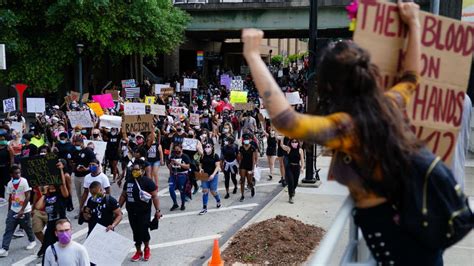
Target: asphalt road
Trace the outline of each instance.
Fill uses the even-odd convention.
[[[151,239],[150,243],[152,251],[151,259],[147,262],[131,262],[130,258],[133,254],[131,249],[122,265],[201,265],[210,257],[214,238],[219,238],[220,243],[224,243],[228,239],[236,232],[275,196],[282,188],[278,183],[279,176],[270,181],[266,180],[268,169],[266,158],[260,158],[259,165],[263,170],[262,180],[257,183],[255,198],[250,197],[250,191],[246,189],[245,202],[239,202],[240,196],[240,191],[228,199],[223,199],[225,193],[223,175],[219,175],[219,192],[222,199],[222,207],[217,210],[214,198],[209,195],[208,213],[201,216],[197,214],[202,209],[202,193],[196,194],[191,201],[187,203],[185,212],[178,210],[171,212],[169,210],[172,204],[168,191],[167,181],[168,171],[164,166],[160,170],[159,194],[163,216],[159,229],[151,232]],[[41,262],[35,254],[39,248],[39,241],[34,251],[28,251],[24,249],[28,243],[26,236],[25,237],[13,239],[10,248],[8,257],[0,258],[0,265],[36,265]],[[80,243],[84,242],[87,231],[87,225],[78,225],[74,217],[77,213],[77,209],[67,214],[69,219],[73,222],[73,239]],[[126,214],[123,220],[116,228],[116,232],[129,239],[133,239],[127,216]],[[4,233],[7,205],[0,206],[0,232]],[[112,195],[117,198],[121,191],[117,184],[112,184]],[[75,206],[79,206],[74,193],[73,197]],[[97,246],[98,250],[103,245],[114,243],[103,243]]]

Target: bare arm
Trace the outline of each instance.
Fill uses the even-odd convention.
[[[408,27],[409,31],[408,35],[408,39],[407,50],[404,63],[404,71],[409,71],[417,73],[420,73],[421,67],[420,68],[421,58],[421,48],[420,33],[419,10],[419,6],[412,2],[404,3],[400,0],[398,2],[399,11],[401,19]]]

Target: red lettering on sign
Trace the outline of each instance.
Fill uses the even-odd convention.
[[[420,119],[423,119],[426,108],[427,94],[427,88],[423,89],[424,93],[424,95],[420,97],[420,90],[422,90],[422,86],[419,86],[415,91],[414,95],[413,96],[413,105],[412,120],[416,120],[416,115],[418,112],[418,108],[421,107],[421,114]],[[426,84],[425,87],[427,87]]]
[[[382,35],[385,16],[386,5],[377,5],[376,12],[375,20],[374,23],[373,32],[374,32],[378,33],[377,32]]]
[[[421,76],[426,77],[437,79],[439,78],[440,74],[440,59],[439,57],[435,58],[433,56],[429,56],[429,59],[426,54],[422,54],[421,56],[422,66],[422,70],[420,74]]]
[[[379,5],[372,0],[365,0],[361,2],[365,3],[361,6],[363,6],[362,13],[361,29],[365,29],[367,20],[368,12],[369,5],[370,6]]]
[[[396,36],[396,32],[391,32],[389,28],[390,28],[391,24],[394,23],[395,19],[394,16],[398,17],[398,8],[395,6],[388,6],[387,11],[386,19],[385,23],[384,32],[385,36],[389,37],[393,37]]]
[[[447,160],[453,149],[455,144],[455,136],[453,132],[449,131],[443,133],[437,129],[430,134],[423,138],[424,127],[418,127],[412,126],[411,128],[416,134],[417,138],[424,142],[428,147],[432,147],[432,152],[436,154],[440,147],[440,143],[446,143],[447,147],[442,154],[442,160],[445,161]]]
[[[421,111],[418,118],[422,121],[426,121],[431,119],[435,122],[443,122],[449,124],[451,124],[456,127],[460,126],[462,115],[462,110],[464,98],[464,92],[457,92],[449,88],[445,89],[435,86],[423,85],[415,92],[412,119],[416,119],[418,109],[421,105]],[[420,97],[420,90],[424,90],[423,97]]]
[[[425,19],[423,27],[422,34],[421,43],[425,46],[429,47],[432,46],[435,41],[436,37],[435,36],[435,32],[434,28],[436,27],[436,20],[434,17],[428,16]]]

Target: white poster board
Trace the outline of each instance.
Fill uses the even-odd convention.
[[[169,111],[170,115],[177,117],[178,117],[184,113],[183,107],[174,106],[170,106],[172,107],[169,107]]]
[[[93,143],[94,145],[94,154],[95,154],[98,161],[102,163],[104,159],[107,145],[107,142],[103,141],[98,141],[86,140],[84,141],[86,146],[90,143]]]
[[[293,92],[289,93],[285,93],[287,99],[290,105],[304,104],[301,98],[300,97],[299,92]]]
[[[28,98],[26,99],[27,107],[27,113],[41,113],[45,112],[45,98]]]
[[[144,103],[125,103],[124,106],[124,114],[127,115],[142,115],[146,114],[146,104]]]
[[[21,136],[23,132],[23,126],[22,122],[20,122],[12,121],[10,127],[10,129],[15,130],[15,131],[20,133]]]
[[[265,109],[260,109],[260,114],[261,114],[265,117],[263,118],[270,119],[270,117],[267,110]]]
[[[106,232],[106,228],[100,224],[96,224],[94,228],[83,244],[87,251],[91,262],[99,266],[104,265],[122,265],[123,262],[128,255],[130,249],[134,246],[134,242],[128,239],[113,231]]]
[[[92,121],[89,111],[69,111],[68,110],[67,115],[72,127],[80,126],[84,128],[92,128],[94,127],[94,123]]]
[[[6,70],[6,61],[5,50],[5,46],[4,44],[0,44],[0,70]]]
[[[15,98],[10,98],[3,100],[3,107],[4,113],[12,112],[16,110],[16,103]]]
[[[102,115],[100,118],[100,127],[113,128],[121,128],[122,122],[122,117],[120,116]]]
[[[184,138],[182,144],[183,150],[195,151],[197,150],[197,146],[198,140],[196,139]]]
[[[150,114],[162,116],[166,116],[166,106],[164,105],[153,104],[151,105],[150,106]]]
[[[185,88],[188,89],[197,89],[198,87],[198,80],[196,79],[189,79],[185,78],[184,81],[183,88],[183,92]]]
[[[231,90],[235,90],[242,91],[243,89],[243,80],[232,80],[230,86]]]
[[[169,88],[170,86],[166,84],[154,84],[154,90],[155,94],[161,94],[161,89],[164,88]]]

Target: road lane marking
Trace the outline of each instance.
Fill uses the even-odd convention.
[[[212,235],[208,236],[193,238],[181,240],[168,242],[158,244],[150,245],[150,249],[154,249],[168,247],[176,246],[180,245],[187,244],[204,241],[212,240],[217,239],[221,237],[221,235],[217,234],[216,235]],[[133,249],[130,249],[129,253],[136,252],[135,248],[131,248]]]

